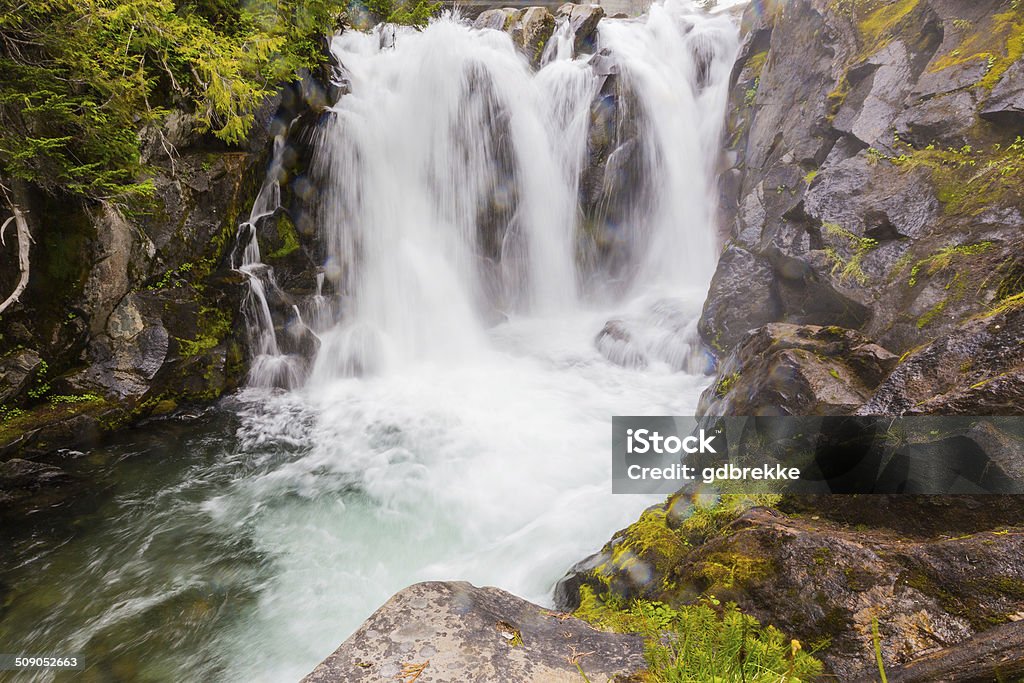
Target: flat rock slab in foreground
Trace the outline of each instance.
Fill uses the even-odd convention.
[[[408,680],[425,663],[416,683],[445,682],[581,682],[576,660],[591,682],[607,681],[616,674],[629,675],[645,668],[640,636],[600,632],[574,617],[555,613],[496,588],[479,588],[464,582],[424,582],[403,589],[376,611],[356,632],[304,679],[304,683]]]

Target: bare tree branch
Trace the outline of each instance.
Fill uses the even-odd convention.
[[[0,315],[11,305],[18,301],[28,284],[30,269],[30,250],[31,236],[28,225],[23,212],[17,203],[13,201],[5,189],[3,193],[13,215],[5,221],[0,229],[0,242],[3,242],[3,234],[11,221],[15,223],[18,242],[18,256],[20,275],[18,282],[10,296],[0,304]]]

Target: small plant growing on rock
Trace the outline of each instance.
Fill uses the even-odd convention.
[[[822,673],[822,664],[804,649],[798,640],[789,640],[773,626],[763,626],[753,617],[743,613],[733,602],[724,605],[709,595],[699,603],[675,608],[657,601],[636,600],[621,610],[602,603],[586,588],[581,591],[582,604],[577,615],[600,626],[623,632],[639,633],[645,637],[645,655],[649,668],[643,679],[652,683],[680,683],[687,681],[734,680],[752,683],[811,681]]]

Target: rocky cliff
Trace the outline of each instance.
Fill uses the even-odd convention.
[[[1024,10],[1011,0],[963,3],[916,0],[893,2],[833,2],[754,3],[745,16],[749,31],[735,68],[722,194],[725,246],[699,325],[706,343],[723,359],[751,340],[747,332],[772,322],[851,328],[901,359],[894,378],[925,373],[930,347],[1005,346],[1011,353],[1000,358],[961,358],[957,368],[945,368],[944,379],[962,390],[1005,377],[987,388],[984,402],[935,400],[946,391],[926,382],[885,389],[876,399],[869,396],[883,377],[856,378],[858,402],[879,413],[902,413],[927,400],[930,412],[1016,413],[1020,404],[1010,376],[1020,376],[1019,328],[1010,322],[1024,289],[1021,177],[1024,169],[1024,74],[1021,60]],[[983,326],[1000,340],[981,341],[978,328]],[[728,411],[732,399],[726,395],[716,408]],[[848,403],[830,410],[849,412],[859,407]],[[760,410],[773,410],[766,400]]]
[[[197,133],[190,114],[174,111],[161,127],[142,130],[144,160],[153,171],[154,197],[127,205],[91,203],[46,194],[27,185],[18,186],[32,234],[30,280],[21,300],[4,312],[0,337],[0,457],[27,457],[90,442],[103,434],[144,416],[172,412],[179,404],[208,401],[237,386],[246,369],[239,311],[244,282],[230,264],[239,221],[245,218],[265,178],[272,136],[284,130],[295,116],[323,103],[324,88],[316,78],[308,77],[262,105],[247,143],[230,148],[209,136]],[[0,254],[0,287],[10,291],[19,272],[11,249]],[[25,466],[17,464],[2,476],[25,486]]]
[[[1020,414],[1024,301],[1024,242],[1021,189],[1024,172],[1024,8],[1011,0],[962,3],[939,0],[797,0],[751,3],[743,18],[745,37],[734,71],[721,190],[722,252],[700,322],[700,334],[718,358],[718,374],[700,402],[706,414],[766,415],[923,414],[999,415]],[[945,648],[1024,615],[1019,539],[1024,509],[1016,498],[831,496],[827,499],[739,499],[716,504],[678,494],[614,536],[601,552],[577,564],[555,592],[560,607],[575,608],[586,595],[686,603],[714,593],[816,647],[830,671],[847,681],[876,672],[875,641],[889,670],[926,653],[905,671],[932,671],[937,680],[958,680],[957,669],[928,669],[947,656]],[[985,680],[1008,663],[990,662],[976,674]]]

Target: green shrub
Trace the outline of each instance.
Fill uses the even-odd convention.
[[[799,641],[787,639],[777,628],[762,625],[753,617],[742,612],[732,603],[722,606],[715,598],[708,598],[699,604],[685,606],[675,609],[662,603],[638,600],[626,606],[602,603],[588,587],[581,588],[581,605],[576,615],[597,626],[622,632],[642,634],[645,639],[645,657],[649,668],[644,679],[653,683],[702,683],[710,681],[744,681],[748,683],[773,683],[812,680],[823,672],[822,664],[802,647]]]

